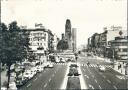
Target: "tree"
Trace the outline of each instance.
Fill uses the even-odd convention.
[[[18,26],[16,21],[15,21],[11,23],[10,23],[8,28],[7,30],[7,26],[3,23],[1,23],[1,35],[0,42],[3,42],[0,45],[0,50],[1,48],[0,52],[1,62],[6,64],[8,68],[8,80],[7,89],[9,88],[10,76],[10,69],[11,65],[16,63],[17,61],[21,61],[25,59],[27,56],[29,42],[28,41],[28,36],[25,31],[21,30]]]
[[[68,42],[64,40],[60,40],[57,45],[57,49],[59,50],[63,50],[61,51],[68,49]]]

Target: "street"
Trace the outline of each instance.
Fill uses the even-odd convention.
[[[80,68],[82,72],[83,79],[87,87],[84,89],[125,89],[126,87],[126,81],[124,77],[124,76],[117,72],[112,69],[112,65],[111,64],[94,58],[88,57],[79,56],[78,63],[80,64]],[[61,89],[64,82],[65,77],[67,69],[68,69],[68,64],[67,62],[65,63],[53,63],[54,67],[52,68],[46,68],[43,72],[39,73],[27,83],[18,90],[44,90],[57,89]],[[104,72],[99,71],[97,64],[102,65],[106,67],[106,71]],[[87,62],[90,62],[90,64],[88,67]],[[66,83],[65,85],[67,85]]]
[[[86,63],[84,64],[82,64],[81,68],[83,73],[85,82],[86,82],[89,89],[126,89],[126,81],[124,77],[124,76],[119,73],[115,71],[110,67],[112,67],[109,63],[95,59],[89,59],[85,57],[86,58],[81,58],[80,61],[80,63]],[[99,71],[99,69],[97,65],[97,64],[105,66],[107,68],[105,72],[103,72]],[[90,65],[88,66],[86,65],[87,61],[91,62],[90,63]]]
[[[37,76],[36,76],[25,85],[20,88],[20,90],[41,90],[42,88],[42,90],[46,89],[47,90],[52,89],[56,89],[61,87],[62,82],[64,78],[64,76],[66,69],[66,64],[62,64],[64,65],[54,65],[54,68],[49,68],[51,69],[47,68],[41,73],[38,73]]]

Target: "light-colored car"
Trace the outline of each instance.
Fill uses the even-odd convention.
[[[14,82],[10,82],[9,85],[9,90],[17,90],[16,83]]]
[[[35,75],[37,73],[37,69],[38,68],[34,67],[32,68],[31,69],[31,73]]]
[[[103,66],[99,66],[99,70],[101,71],[105,71],[107,69]]]
[[[23,77],[26,78],[31,79],[34,75],[35,74],[30,71],[32,70],[24,72]]]
[[[41,66],[37,66],[36,69],[37,67],[37,72],[42,72],[42,70]]]
[[[48,66],[49,68],[53,68],[53,64],[49,64]]]
[[[7,90],[7,88],[5,87],[1,87],[1,90]]]

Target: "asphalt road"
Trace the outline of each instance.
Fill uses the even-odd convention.
[[[126,89],[126,81],[124,77],[124,76],[112,69],[112,65],[109,63],[105,62],[101,60],[96,59],[88,57],[79,57],[78,63],[82,64],[81,65],[81,70],[83,74],[85,82],[86,82],[88,89]],[[102,65],[106,67],[106,71],[104,72],[99,71],[99,69],[97,65],[97,64]],[[85,63],[90,62],[90,64],[88,67],[87,64]]]
[[[49,90],[60,89],[63,82],[67,67],[67,64],[57,64],[59,65],[55,64],[54,67],[55,68],[46,68],[43,72],[39,73],[32,79],[30,81],[20,88],[20,90]]]
[[[76,61],[79,63],[82,73],[84,82],[86,82],[87,89],[126,89],[126,78],[125,80],[124,76],[112,69],[112,65],[110,63],[106,62],[102,61],[104,60],[99,60],[95,58],[79,56],[79,59]],[[48,68],[43,71],[44,72],[39,73],[31,80],[25,85],[20,88],[20,90],[49,90],[60,89],[63,83],[64,79],[67,69],[68,66],[67,63],[63,63],[55,64],[54,62],[54,68]],[[97,64],[102,65],[106,67],[106,71],[104,72],[99,71]],[[88,66],[87,67],[87,62],[90,62],[90,65]]]

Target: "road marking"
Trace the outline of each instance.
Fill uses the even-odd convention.
[[[50,83],[51,79],[51,77],[49,80]]]
[[[93,89],[95,88],[93,86],[89,84],[89,87]]]
[[[90,78],[86,75],[83,76],[87,77],[88,79]]]
[[[38,79],[36,78],[32,81],[36,81]]]
[[[83,70],[84,72],[84,69]]]
[[[113,87],[116,89],[118,88],[114,85]]]
[[[100,85],[99,84],[99,88],[102,89]]]
[[[88,89],[86,82],[84,81],[84,77],[82,71],[81,72],[81,67],[78,67],[78,71],[81,75],[79,77],[80,81],[81,89]],[[80,66],[79,63],[78,66]]]
[[[51,76],[54,77],[54,74]]]
[[[97,82],[97,80],[95,79],[96,84]]]
[[[112,82],[110,80],[106,80],[110,83]]]
[[[94,78],[94,75],[91,76]]]
[[[27,87],[31,86],[31,83],[27,85]]]
[[[45,88],[47,86],[47,82],[44,86]]]
[[[55,73],[56,75],[56,70]]]
[[[103,74],[103,78],[107,78],[104,76]]]
[[[61,89],[64,89],[65,90],[67,86],[68,77],[67,76],[69,72],[69,64],[70,66],[69,62],[67,65],[66,72],[64,77],[63,82],[61,85]]]

